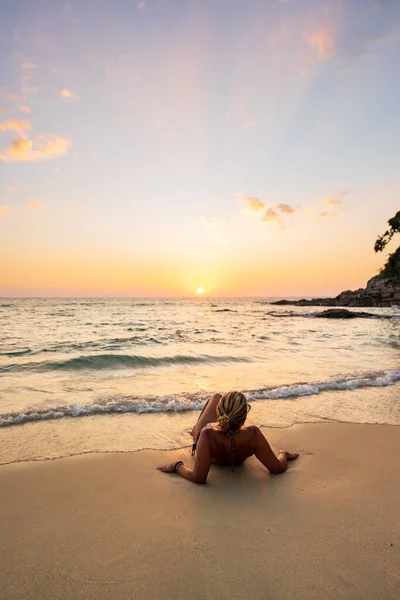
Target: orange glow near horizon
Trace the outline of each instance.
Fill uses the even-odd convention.
[[[97,258],[74,255],[54,257],[31,254],[29,259],[12,257],[7,263],[0,265],[0,278],[3,288],[3,296],[19,295],[24,296],[130,296],[152,297],[221,296],[231,297],[246,296],[286,296],[335,295],[345,289],[355,289],[364,285],[368,279],[374,275],[382,261],[382,256],[375,257],[375,264],[366,264],[360,251],[346,264],[345,254],[336,256],[335,262],[329,262],[328,256],[305,257],[304,262],[293,257],[279,261],[268,261],[260,256],[250,264],[244,258],[241,263],[233,258],[221,257],[215,261],[207,276],[207,264],[195,266],[190,260],[177,262],[173,260],[133,262],[119,257]],[[196,271],[201,274],[201,286]]]

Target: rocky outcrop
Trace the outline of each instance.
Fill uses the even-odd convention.
[[[271,303],[277,305],[319,306],[334,307],[338,306],[361,307],[381,307],[400,306],[400,281],[395,278],[385,278],[378,275],[368,281],[366,288],[361,288],[355,291],[348,290],[342,292],[334,298],[317,298],[309,300],[305,299],[295,301],[293,300],[282,300]]]
[[[366,318],[375,318],[376,315],[366,312],[349,311],[349,310],[341,308],[333,308],[326,310],[314,315],[318,318],[341,319]]]

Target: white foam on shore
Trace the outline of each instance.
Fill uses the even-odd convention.
[[[117,394],[104,396],[90,403],[79,403],[41,407],[32,406],[21,411],[16,411],[0,414],[0,427],[7,427],[31,422],[98,415],[129,413],[179,413],[200,410],[210,394],[203,392],[160,396],[130,396]],[[287,400],[309,396],[317,396],[322,393],[328,392],[392,386],[400,381],[400,369],[389,369],[383,371],[369,372],[351,376],[334,378],[330,380],[279,386],[245,391],[247,398],[252,401],[263,400]]]

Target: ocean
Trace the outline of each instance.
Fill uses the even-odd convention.
[[[0,463],[48,459],[92,452],[120,452],[144,449],[170,449],[190,445],[189,433],[199,410],[212,393],[235,389],[243,391],[252,405],[249,422],[260,426],[287,427],[297,423],[324,422],[343,422],[400,424],[400,307],[363,309],[376,315],[374,319],[335,320],[315,318],[323,308],[271,305],[272,299],[250,298],[228,299],[199,297],[191,299],[128,299],[124,298],[62,299],[0,299]]]

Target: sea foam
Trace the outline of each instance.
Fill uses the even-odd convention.
[[[163,396],[148,396],[108,395],[86,404],[80,403],[42,407],[30,407],[20,411],[16,411],[0,414],[0,427],[4,427],[38,421],[80,417],[94,415],[102,415],[124,413],[175,413],[200,410],[209,396],[205,391],[195,393],[171,394]],[[329,380],[278,386],[245,391],[247,398],[252,401],[293,399],[305,396],[317,395],[326,392],[340,391],[371,387],[383,387],[395,385],[400,379],[400,369],[389,369],[384,371],[368,372],[354,376],[334,378]]]

